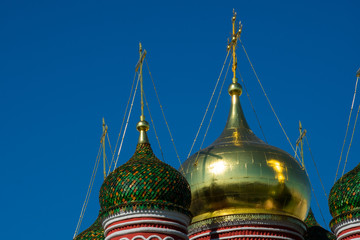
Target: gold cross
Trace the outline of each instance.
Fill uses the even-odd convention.
[[[236,13],[233,9],[232,26],[232,32],[231,41],[229,41],[229,43],[227,47],[227,51],[232,50],[233,64],[232,68],[233,74],[233,83],[235,83],[237,82],[236,73],[237,66],[236,49],[237,43],[240,38],[242,30],[242,25],[240,20],[239,25],[239,27],[236,33],[235,27],[236,17]]]

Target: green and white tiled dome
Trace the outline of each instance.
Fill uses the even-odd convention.
[[[106,179],[101,187],[99,199],[101,207],[102,217],[112,215],[118,212],[137,210],[167,210],[180,212],[190,217],[191,215],[188,210],[191,202],[191,194],[189,185],[181,173],[174,168],[158,159],[153,152],[149,143],[138,143],[134,154],[130,160],[112,172]]]
[[[330,224],[331,227],[343,221],[355,218],[360,217],[360,163],[355,168],[346,174],[337,181],[332,188],[330,192],[329,199],[329,206],[330,212],[333,218]]]

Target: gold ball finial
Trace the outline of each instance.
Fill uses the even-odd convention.
[[[136,127],[139,132],[142,131],[148,131],[150,126],[148,122],[144,120],[142,120],[138,122]]]
[[[242,86],[237,82],[230,84],[229,89],[228,87],[228,91],[231,96],[236,95],[240,96],[242,93]]]

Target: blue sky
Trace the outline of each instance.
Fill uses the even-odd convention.
[[[345,1],[202,1],[1,1],[0,6],[0,95],[1,109],[0,128],[2,135],[0,141],[3,171],[0,175],[2,216],[1,225],[4,239],[12,236],[34,238],[39,235],[59,239],[68,239],[73,236],[100,143],[102,116],[108,124],[111,143],[114,147],[126,106],[138,56],[138,42],[142,42],[148,53],[147,57],[181,160],[185,161],[216,82],[226,54],[226,45],[231,29],[232,8],[236,10],[243,23],[242,40],[272,103],[293,144],[298,137],[298,121],[301,120],[306,129],[316,163],[328,194],[333,184],[355,85],[355,74],[360,65],[359,1]],[[267,139],[270,144],[292,152],[254,76],[242,50],[238,49],[239,66]],[[149,75],[144,71],[144,86],[166,161],[178,169],[179,164],[154,94]],[[224,90],[204,145],[209,145],[220,133],[225,123],[229,107],[229,96]],[[124,163],[130,158],[135,148],[138,134],[135,128],[140,112],[139,99],[137,97],[119,162]],[[331,218],[323,192],[308,150],[305,161],[327,225]],[[89,226],[96,217],[99,209],[98,193],[103,178],[99,171],[81,230]],[[240,97],[248,121],[255,134],[263,138],[246,95]],[[360,148],[359,129],[356,129],[346,171],[356,166]],[[148,134],[157,157],[161,155],[152,129]],[[318,222],[324,225],[316,203],[311,201]],[[204,131],[194,147],[199,149]],[[360,101],[359,95],[355,102],[355,114]],[[228,76],[226,87],[231,82]]]

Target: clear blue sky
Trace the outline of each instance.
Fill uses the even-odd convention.
[[[67,239],[72,238],[84,199],[99,145],[102,117],[106,118],[113,148],[119,131],[138,58],[138,41],[142,42],[148,53],[147,57],[181,160],[185,159],[193,141],[226,55],[226,45],[231,29],[232,8],[235,8],[244,25],[242,39],[271,101],[293,144],[298,136],[298,120],[307,130],[314,157],[327,193],[332,188],[355,84],[355,72],[360,66],[360,5],[359,1],[209,1],[14,1],[0,2],[0,95],[1,109],[0,128],[2,135],[0,142],[2,171],[0,175],[1,193],[1,227],[3,240],[12,237],[33,239],[38,238]],[[239,49],[239,67],[244,77],[254,105],[269,143],[292,153],[291,149],[267,103],[241,49]],[[179,165],[157,103],[149,76],[144,73],[145,88],[164,153],[166,162],[178,169]],[[209,145],[220,133],[225,123],[229,106],[229,97],[225,91],[222,96],[204,146]],[[139,100],[137,97],[119,163],[127,161],[134,151],[138,134],[135,127],[139,114]],[[81,230],[87,228],[96,217],[99,209],[98,193],[103,178],[99,171]],[[306,152],[306,164],[328,225],[331,218],[312,160]],[[360,151],[359,129],[356,130],[346,170],[352,169],[358,162]],[[247,97],[243,94],[241,101],[250,126],[258,136],[262,137]],[[156,154],[161,157],[152,129],[149,136]],[[318,222],[324,225],[314,200],[312,204]],[[359,95],[355,107],[360,103]],[[231,82],[229,77],[225,87]],[[198,140],[196,150],[201,145]]]

